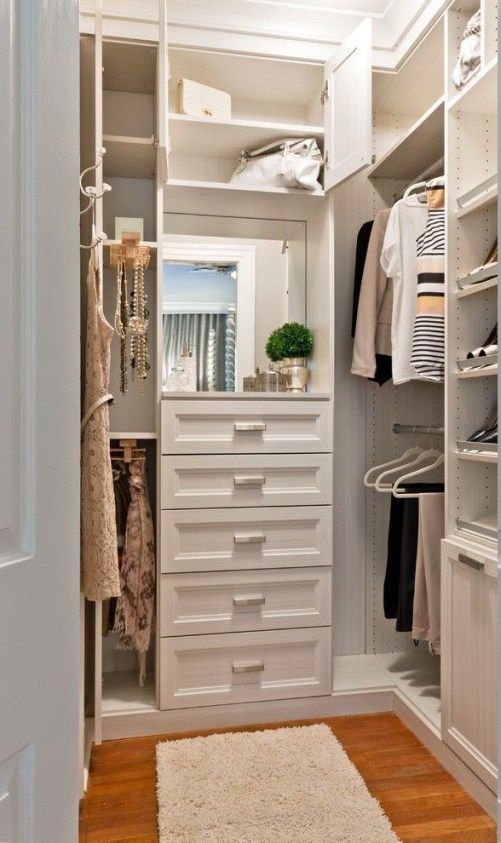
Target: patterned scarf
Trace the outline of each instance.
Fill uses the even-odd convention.
[[[139,653],[147,653],[154,621],[155,593],[155,554],[153,521],[150,507],[143,461],[133,461],[130,466],[130,503],[127,515],[125,545],[120,574],[121,595],[118,599],[117,604],[114,630],[118,635],[118,648],[128,650],[135,650]]]

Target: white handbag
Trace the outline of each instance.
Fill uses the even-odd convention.
[[[210,119],[231,119],[231,98],[230,94],[188,79],[181,79],[178,85],[178,113],[196,117],[204,117]]]
[[[247,187],[259,186],[297,188],[312,190],[321,189],[318,178],[323,161],[321,152],[314,138],[295,139],[278,140],[266,146],[251,152],[243,151],[239,160],[238,165],[230,180],[231,183]]]

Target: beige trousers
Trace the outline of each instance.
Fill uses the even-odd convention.
[[[444,493],[422,493],[419,497],[419,520],[414,599],[413,608],[413,624],[412,635],[415,640],[422,639],[429,642],[430,651],[435,654],[440,654],[440,572],[441,540],[444,536]]]

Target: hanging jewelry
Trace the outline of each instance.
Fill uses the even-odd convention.
[[[115,329],[120,339],[120,391],[125,394],[128,388],[127,366],[128,360],[128,351],[127,347],[128,343],[129,317],[129,306],[127,286],[126,265],[124,260],[119,259],[117,263],[116,309],[115,312]]]
[[[134,265],[133,289],[131,293],[131,313],[129,321],[130,339],[130,363],[132,371],[136,373],[139,380],[139,387],[141,394],[144,394],[144,385],[150,365],[148,360],[147,337],[148,322],[147,297],[145,283],[145,263],[142,256],[139,254],[135,257]]]

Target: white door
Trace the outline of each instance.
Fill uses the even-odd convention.
[[[72,843],[77,840],[78,794],[79,413],[78,102],[78,0],[0,2],[0,524],[0,842],[7,843]]]
[[[352,33],[326,63],[324,73],[324,90],[323,94],[326,161],[324,171],[324,188],[328,191],[371,163],[372,151],[372,21],[367,17]]]

